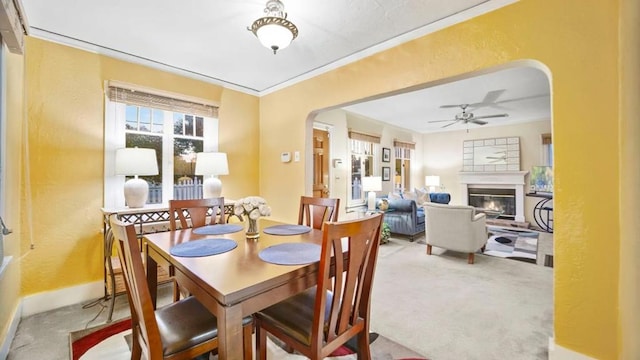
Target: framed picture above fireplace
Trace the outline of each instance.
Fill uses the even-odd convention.
[[[520,158],[519,137],[504,137],[502,138],[496,138],[469,140],[463,142],[463,171],[468,172],[484,172],[507,171],[520,171]]]

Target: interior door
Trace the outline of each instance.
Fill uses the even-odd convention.
[[[320,197],[325,198],[330,196],[329,185],[329,160],[330,156],[329,149],[329,132],[327,131],[313,128],[313,197]]]

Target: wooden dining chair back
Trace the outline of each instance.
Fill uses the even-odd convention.
[[[315,229],[322,229],[323,224],[327,221],[337,222],[338,220],[340,198],[322,198],[302,196],[301,195],[298,222],[299,225],[304,225],[309,226]]]
[[[177,230],[177,221],[179,221],[182,229],[191,227],[195,228],[207,225],[222,224],[226,223],[224,211],[224,197],[219,197],[215,198],[198,199],[182,200],[169,200],[170,230]],[[209,215],[209,221],[206,220]]]
[[[259,360],[266,360],[266,336],[267,332],[281,340],[289,347],[314,360],[325,358],[353,337],[357,335],[358,359],[370,359],[369,338],[369,323],[371,292],[378,251],[382,218],[382,214],[377,214],[370,217],[340,222],[326,222],[323,231],[323,241],[320,258],[317,285],[310,289],[256,313],[256,344]],[[332,254],[345,254],[344,258],[336,259]]]
[[[217,349],[218,345],[217,332],[217,322],[215,316],[193,297],[174,302],[158,310],[154,309],[150,291],[141,257],[135,229],[133,224],[122,222],[115,213],[109,219],[113,235],[117,242],[117,251],[121,263],[131,312],[132,332],[132,359],[140,359],[143,353],[145,359],[153,360],[158,359],[190,359]],[[252,359],[252,318],[247,318],[243,320],[244,329],[243,334],[244,338],[245,360]]]

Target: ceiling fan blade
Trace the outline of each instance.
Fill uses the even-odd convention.
[[[482,101],[483,104],[491,104],[495,103],[500,96],[507,90],[505,89],[500,89],[498,90],[490,91],[486,94],[484,99]]]
[[[480,120],[475,119],[471,119],[468,121],[479,125],[486,125],[488,122]]]
[[[456,120],[451,123],[443,126],[441,127],[444,128],[445,128],[450,126],[458,122],[460,120]]]
[[[441,105],[440,108],[460,108],[465,105],[467,104],[449,104],[447,105]]]
[[[551,95],[547,94],[539,94],[535,95],[527,96],[515,98],[502,100],[501,101],[497,101],[496,104],[515,102],[527,100],[531,100],[541,98],[547,98]]]
[[[447,121],[459,121],[456,119],[449,119],[445,120],[438,120],[428,121],[428,123],[444,122]]]
[[[490,115],[478,116],[474,116],[473,119],[477,119],[492,118],[504,117],[508,117],[509,115],[505,113],[506,114],[498,114]]]

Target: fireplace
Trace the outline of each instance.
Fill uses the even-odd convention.
[[[480,208],[490,208],[492,199],[495,206],[497,201],[507,203],[499,205],[505,207],[504,212],[517,222],[525,222],[524,209],[524,195],[525,177],[528,171],[506,171],[502,172],[460,172],[459,174],[463,201],[468,205],[474,206]],[[479,202],[482,201],[482,205],[477,205],[473,202]],[[476,194],[480,193],[480,196],[471,196],[472,193]],[[490,202],[485,204],[485,200]],[[484,190],[481,192],[476,190]]]
[[[515,218],[516,210],[515,189],[491,188],[485,188],[469,187],[468,192],[468,204],[479,209],[490,210],[501,213],[498,218],[512,220]]]

